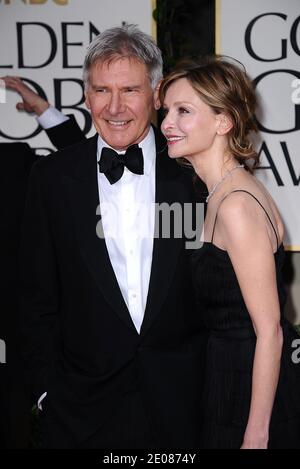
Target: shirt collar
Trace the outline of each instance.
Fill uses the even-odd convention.
[[[143,153],[144,161],[144,174],[149,175],[152,169],[155,160],[156,154],[155,138],[154,131],[151,126],[148,133],[145,137],[138,145],[142,149]],[[113,148],[105,142],[98,133],[98,141],[97,145],[98,149],[97,154],[97,161],[101,160],[100,159],[102,148],[105,147]],[[118,151],[114,149],[118,153],[122,154],[123,152]]]

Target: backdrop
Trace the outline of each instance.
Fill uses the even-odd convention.
[[[66,113],[74,113],[81,127],[88,133],[91,129],[91,120],[84,104],[82,81],[82,66],[87,46],[98,33],[111,26],[119,26],[124,22],[136,23],[143,31],[153,34],[152,9],[155,3],[151,0],[0,0],[0,75],[18,75],[23,78],[59,109]],[[5,98],[1,89],[0,102],[0,140],[5,141],[25,140],[34,148],[40,148],[39,153],[47,152],[50,147],[49,141],[31,116],[19,113],[14,109],[19,97],[14,93],[7,91]],[[43,152],[40,147],[46,148]]]
[[[285,245],[288,250],[300,251],[300,225],[299,194],[300,172],[299,144],[300,140],[300,70],[299,66],[300,52],[300,0],[289,0],[284,2],[280,0],[216,0],[216,51],[233,57],[241,61],[254,81],[260,100],[260,108],[257,115],[261,134],[255,140],[261,157],[262,167],[256,174],[264,183],[278,204],[286,225]]]

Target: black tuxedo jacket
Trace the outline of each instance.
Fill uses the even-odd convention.
[[[1,277],[3,280],[0,285],[0,304],[1,308],[0,323],[0,338],[7,338],[8,354],[12,351],[10,338],[16,334],[16,318],[15,313],[17,306],[17,286],[18,258],[20,230],[26,196],[29,173],[34,163],[41,159],[34,152],[27,143],[20,142],[14,143],[4,143],[0,142],[0,159],[1,163],[0,184],[1,214],[0,229],[0,241]],[[71,115],[69,120],[46,131],[49,138],[56,148],[63,148],[71,145],[85,138],[74,117]],[[12,345],[16,345],[14,340]]]
[[[45,390],[48,394],[43,405],[64,422],[79,443],[106,423],[127,392],[136,389],[141,391],[145,407],[158,447],[196,447],[200,423],[199,411],[202,378],[203,342],[202,324],[196,310],[184,238],[155,238],[154,243],[152,266],[147,305],[140,335],[136,331],[116,280],[104,240],[97,237],[96,226],[100,221],[96,211],[99,201],[98,194],[96,152],[98,140],[97,136],[45,158],[34,165],[30,179],[23,234],[22,285],[21,319],[23,326],[23,346],[25,359],[32,378],[34,400],[38,399]],[[161,149],[157,138],[156,187],[156,203],[191,203],[193,198],[190,178]]]
[[[0,364],[0,448],[4,443],[8,447],[26,447],[28,405],[22,377],[22,367],[20,363],[19,348],[20,341],[17,324],[18,294],[19,287],[18,272],[18,263],[20,232],[27,189],[28,178],[32,165],[39,159],[27,143],[20,142],[16,143],[0,143],[0,159],[1,163],[0,184],[0,207],[1,211],[0,230],[0,272],[1,276],[0,291],[0,339],[5,341],[6,347],[6,364]],[[70,116],[69,120],[46,131],[52,143],[58,148],[63,148],[85,138],[74,117]]]
[[[17,300],[18,270],[18,259],[20,230],[26,196],[28,179],[32,165],[41,158],[35,154],[28,144],[23,142],[5,143],[0,142],[0,159],[1,163],[0,184],[1,214],[0,229],[0,242],[1,276],[3,280],[0,285],[0,338],[5,339],[7,343],[7,352],[9,356],[7,361],[11,361],[17,340],[16,332],[16,311],[18,304]],[[69,120],[46,131],[49,138],[56,148],[63,148],[71,145],[85,138],[74,117],[70,116]]]
[[[12,446],[17,439],[16,435],[12,435],[13,420],[12,415],[12,409],[20,410],[20,401],[25,394],[21,389],[20,382],[18,347],[17,321],[18,257],[20,227],[26,190],[27,180],[31,167],[34,162],[34,154],[26,143],[0,143],[1,172],[0,177],[0,210],[1,214],[0,227],[0,272],[1,276],[0,289],[0,339],[4,341],[6,352],[6,362],[0,365],[0,448]],[[20,428],[24,427],[24,419],[19,418],[18,432],[14,432],[19,436],[21,432]]]

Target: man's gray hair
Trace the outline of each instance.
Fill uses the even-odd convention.
[[[91,43],[88,48],[84,63],[83,72],[83,80],[86,89],[89,85],[89,72],[92,65],[98,61],[110,61],[117,57],[125,57],[134,58],[145,64],[147,68],[150,82],[152,89],[155,89],[162,77],[162,70],[163,64],[161,51],[149,35],[139,30],[135,24],[125,24],[124,26],[111,28],[106,30],[98,35]]]

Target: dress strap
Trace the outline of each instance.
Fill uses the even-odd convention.
[[[220,206],[222,203],[230,194],[238,192],[243,192],[248,194],[253,198],[254,198],[264,211],[274,231],[276,238],[277,246],[277,250],[279,246],[279,240],[277,232],[271,219],[266,209],[265,208],[257,198],[251,193],[245,190],[239,189],[238,189],[228,193],[221,201],[218,206],[217,211],[214,222],[212,234],[211,243],[213,243],[213,240],[215,229],[218,213]]]

